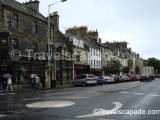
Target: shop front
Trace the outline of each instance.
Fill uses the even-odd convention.
[[[72,61],[60,60],[58,61],[56,61],[56,78],[57,84],[63,85],[64,84],[70,84],[72,80],[73,76],[73,62]]]
[[[90,66],[88,65],[75,64],[74,67],[74,72],[75,70],[74,77],[75,77],[82,74],[90,74]]]

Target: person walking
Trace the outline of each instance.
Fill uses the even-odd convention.
[[[31,80],[32,88],[35,89],[36,85],[35,74],[32,74],[31,76]]]
[[[41,77],[42,89],[45,89],[46,85],[46,77],[44,76]]]
[[[7,87],[6,91],[8,91],[10,88],[11,93],[13,90],[12,85],[12,81],[11,77],[7,79]]]
[[[36,87],[34,88],[38,89],[40,79],[37,75],[36,73],[35,75]]]

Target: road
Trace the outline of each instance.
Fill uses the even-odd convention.
[[[7,93],[0,93],[0,120],[60,120],[152,120],[150,119],[156,120],[160,120],[160,101],[159,103],[160,97],[160,79],[156,79],[150,82],[141,82],[137,81],[133,82],[127,82],[115,84],[112,84],[83,87],[73,87],[60,89],[40,91],[27,92]]]

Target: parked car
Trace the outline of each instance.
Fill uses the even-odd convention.
[[[147,81],[149,81],[147,82],[151,81],[151,78],[149,74],[142,74],[140,80],[140,82],[144,81],[142,82]]]
[[[136,75],[136,80],[140,80],[141,76],[142,75]]]
[[[130,79],[129,75],[122,75],[123,81],[130,81]]]
[[[120,75],[115,77],[115,82],[123,82],[123,77]]]
[[[104,84],[104,80],[103,77],[96,77],[96,80],[97,84],[101,85]]]
[[[150,75],[151,80],[153,80],[157,77],[155,75]]]
[[[136,81],[137,77],[136,79],[136,75],[130,75],[130,80],[132,81]]]
[[[103,80],[104,83],[111,83],[115,82],[114,78],[113,80],[112,77],[108,76],[100,76],[102,77],[98,77]]]
[[[115,82],[116,76],[115,74],[108,74],[107,76],[111,77],[114,82]]]
[[[94,74],[83,74],[78,76],[75,78],[76,79],[72,81],[72,85],[77,86],[78,85],[82,85],[80,86],[85,87],[87,85],[96,85],[97,84],[96,77]]]

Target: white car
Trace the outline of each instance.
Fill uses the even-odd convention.
[[[83,87],[87,85],[96,85],[97,84],[96,77],[94,74],[83,74],[78,76],[75,78],[76,79],[72,81],[72,85],[77,86],[77,85],[81,85]]]

